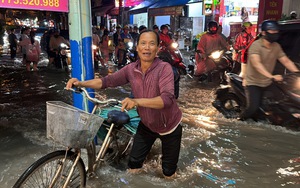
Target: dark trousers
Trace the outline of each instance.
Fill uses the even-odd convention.
[[[10,51],[11,59],[14,59],[16,57],[17,47],[15,46],[10,46]]]
[[[182,133],[182,128],[180,124],[172,133],[167,135],[163,135],[163,136],[153,132],[149,129],[141,122],[140,123],[136,133],[128,164],[128,168],[135,169],[141,168],[145,159],[150,151],[152,146],[157,138],[161,139],[162,145],[162,164],[163,174],[166,176],[172,176],[176,172],[180,149]]]
[[[261,87],[252,85],[248,86],[246,86],[245,91],[246,96],[246,100],[247,106],[246,104],[246,109],[241,113],[240,118],[245,119],[251,118],[255,118],[256,120],[259,111],[258,110],[262,103],[263,95],[264,97],[265,92],[269,92],[273,94],[275,94],[267,97],[277,98],[279,99],[281,93],[277,87],[272,83],[272,84],[266,87]]]

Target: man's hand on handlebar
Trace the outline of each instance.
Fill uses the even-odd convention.
[[[68,90],[74,86],[79,87],[80,85],[80,81],[76,78],[72,78],[67,82],[66,87],[67,91]]]
[[[282,75],[273,75],[272,78],[273,80],[279,82],[283,80],[283,79]]]

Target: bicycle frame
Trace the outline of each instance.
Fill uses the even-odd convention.
[[[107,121],[101,124],[107,132],[104,138],[101,146],[99,152],[96,152],[96,146],[95,141],[89,144],[85,149],[87,149],[88,168],[86,169],[83,161],[80,148],[67,148],[65,151],[61,150],[55,151],[44,156],[31,165],[20,177],[15,184],[14,187],[21,187],[32,181],[35,186],[49,187],[60,186],[64,188],[70,186],[85,186],[86,180],[86,176],[91,177],[95,174],[96,170],[102,162],[108,161],[112,155],[114,160],[119,154],[123,155],[129,148],[132,143],[134,134],[133,130],[137,127],[130,127],[130,116],[119,111],[116,113],[112,111],[108,111],[106,107],[107,115]],[[114,99],[110,99],[105,101],[101,101],[95,98],[91,98],[85,89],[81,88],[79,91],[84,93],[87,99],[95,104],[91,114],[99,115],[97,109],[102,109],[103,105],[107,105],[114,106],[120,104],[120,102]],[[111,153],[107,153],[108,148],[116,146],[116,149]],[[125,149],[120,149],[124,144],[121,142],[124,137],[126,139]],[[52,169],[54,173],[47,175],[48,169]],[[47,185],[44,183],[46,178],[49,180]],[[35,176],[43,173],[47,173],[43,176]],[[124,128],[131,133],[119,129]],[[73,92],[79,92],[72,89]],[[120,136],[125,134],[125,137]],[[116,143],[116,145],[111,144]]]

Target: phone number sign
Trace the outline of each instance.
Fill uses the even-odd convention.
[[[68,0],[0,0],[0,7],[2,8],[21,9],[41,10],[53,11],[64,12],[68,12]]]

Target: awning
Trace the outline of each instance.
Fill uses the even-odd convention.
[[[180,16],[183,15],[184,9],[183,11],[183,6],[187,4],[190,0],[166,0],[164,1],[160,1],[150,6],[148,10],[148,16],[152,16],[169,15],[176,15]]]
[[[99,16],[103,16],[107,14],[109,11],[115,7],[115,5],[109,5],[105,6],[100,6],[92,8],[92,12],[95,12],[95,15]]]
[[[157,8],[170,7],[174,6],[178,6],[187,5],[185,4],[189,3],[190,0],[166,0],[162,1],[159,1],[149,7],[150,9]]]
[[[147,12],[149,7],[154,4],[158,2],[160,0],[146,0],[144,1],[138,5],[134,7],[129,10],[129,14],[136,14],[143,13]]]

